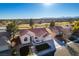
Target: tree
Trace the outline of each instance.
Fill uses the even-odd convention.
[[[13,22],[7,25],[7,31],[10,35],[10,40],[12,37],[12,39],[14,39],[16,32],[17,34],[18,29],[17,25],[15,21],[11,21]],[[13,53],[17,52],[16,51],[16,48],[12,46],[12,40],[9,41],[11,42],[11,49],[12,53],[11,51],[12,55],[17,55]]]
[[[78,30],[79,30],[79,21],[75,22],[73,29],[73,33],[74,32]]]
[[[52,21],[50,24],[50,28],[51,27],[55,26],[55,22]]]
[[[13,21],[13,22],[7,25],[7,31],[10,35],[10,38],[12,35],[13,39],[15,35],[18,30],[18,28],[15,21]]]
[[[33,29],[33,24],[34,24],[32,19],[31,18],[29,23],[32,29]]]

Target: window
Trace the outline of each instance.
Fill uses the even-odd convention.
[[[27,41],[27,37],[26,38],[25,36],[24,41]]]
[[[38,39],[36,36],[35,39]]]

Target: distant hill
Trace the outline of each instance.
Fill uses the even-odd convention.
[[[77,17],[63,17],[57,18],[51,17],[53,18],[44,18],[46,17],[42,18],[34,18],[36,19],[32,18],[34,19],[31,18],[34,23],[47,23],[53,21],[57,21],[57,22],[61,21],[59,22],[66,21],[70,21],[79,20],[79,16],[75,16]],[[7,23],[7,21],[16,21],[18,23],[29,23],[30,21],[30,19],[0,19],[0,24],[3,20],[4,21]],[[3,23],[4,23],[4,22],[3,21]]]

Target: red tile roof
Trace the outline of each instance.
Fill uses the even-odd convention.
[[[60,32],[64,30],[61,26],[53,26],[55,27],[50,27],[50,30]]]
[[[34,34],[35,32],[35,35],[40,37],[41,35],[48,34],[48,33],[45,28],[37,28],[33,29],[30,29],[30,32],[31,30]]]
[[[28,31],[30,31],[34,33],[35,35],[40,37],[41,35],[48,34],[48,33],[45,28],[33,28],[35,29],[24,30],[20,30],[20,36],[22,36],[26,34],[27,34]]]
[[[20,36],[22,36],[26,34],[28,33],[26,32],[30,31],[26,29],[24,30],[20,30]]]

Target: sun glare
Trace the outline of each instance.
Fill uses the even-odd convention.
[[[44,4],[42,5],[49,6],[53,5],[53,3],[42,3]]]

